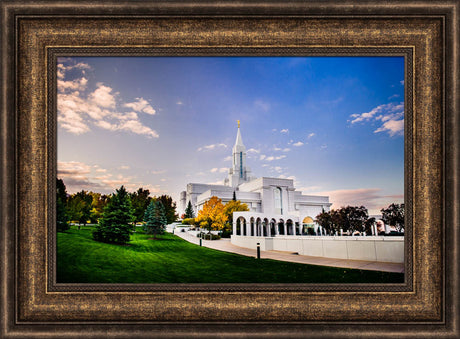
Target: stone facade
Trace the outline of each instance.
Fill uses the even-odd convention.
[[[261,177],[257,178],[251,177],[251,171],[246,165],[246,149],[242,141],[240,128],[238,123],[237,137],[232,152],[232,166],[229,170],[228,177],[223,181],[223,185],[213,185],[194,183],[189,183],[186,190],[180,193],[179,211],[180,215],[184,212],[189,200],[197,213],[212,196],[217,196],[225,203],[233,199],[234,193],[237,200],[247,204],[250,210],[249,212],[239,212],[248,220],[253,217],[264,219],[263,216],[275,215],[286,220],[291,220],[299,225],[310,221],[323,211],[329,211],[331,204],[327,196],[302,195],[302,192],[296,190],[292,179]]]

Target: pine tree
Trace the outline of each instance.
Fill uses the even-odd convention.
[[[165,211],[163,205],[160,200],[152,200],[146,210],[144,217],[145,225],[144,230],[149,234],[153,234],[155,239],[158,234],[163,234],[167,221]]]
[[[194,218],[195,216],[194,211],[190,200],[187,205],[187,207],[185,211],[185,215],[184,219],[189,218]]]
[[[130,223],[133,219],[133,213],[129,196],[124,186],[121,186],[112,197],[104,209],[102,217],[96,229],[93,233],[93,238],[98,241],[110,243],[116,243],[123,244],[130,241],[131,227]]]

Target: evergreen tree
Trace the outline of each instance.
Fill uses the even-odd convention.
[[[158,234],[163,234],[167,220],[162,202],[159,200],[152,200],[148,206],[145,213],[144,218],[145,225],[144,227],[145,231],[149,234],[153,234],[155,239]]]
[[[184,219],[189,218],[195,218],[195,216],[194,211],[192,206],[191,201],[188,201],[187,207],[185,211],[185,214]]]
[[[68,223],[69,217],[66,206],[67,202],[67,196],[66,187],[62,179],[57,179],[56,190],[56,214],[57,212],[56,219],[57,231],[61,232],[70,229],[70,225]]]
[[[133,219],[133,215],[130,198],[124,186],[121,186],[112,197],[104,209],[103,214],[96,229],[93,233],[93,238],[97,241],[122,244],[130,241],[131,227],[130,223]]]

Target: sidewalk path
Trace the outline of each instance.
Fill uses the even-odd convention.
[[[321,257],[307,256],[295,254],[287,252],[277,251],[261,251],[261,258],[298,263],[346,268],[369,270],[392,272],[404,273],[404,264],[397,263],[381,262],[358,260],[338,259]],[[232,244],[229,239],[211,240],[203,240],[201,244],[205,247],[222,251],[234,253],[242,255],[256,257],[257,253],[256,249],[243,248]],[[175,232],[174,234],[189,242],[199,245],[199,238],[191,235],[187,232]]]

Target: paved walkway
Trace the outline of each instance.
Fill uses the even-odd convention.
[[[338,259],[321,257],[307,256],[295,254],[287,252],[277,251],[261,251],[261,258],[277,260],[297,263],[347,268],[369,270],[392,272],[404,273],[404,264],[358,260]],[[209,248],[238,254],[247,256],[256,257],[257,253],[256,249],[243,248],[232,244],[229,239],[222,239],[218,240],[203,240],[202,245]],[[186,232],[175,232],[174,234],[189,242],[199,245],[199,238],[191,235]]]

